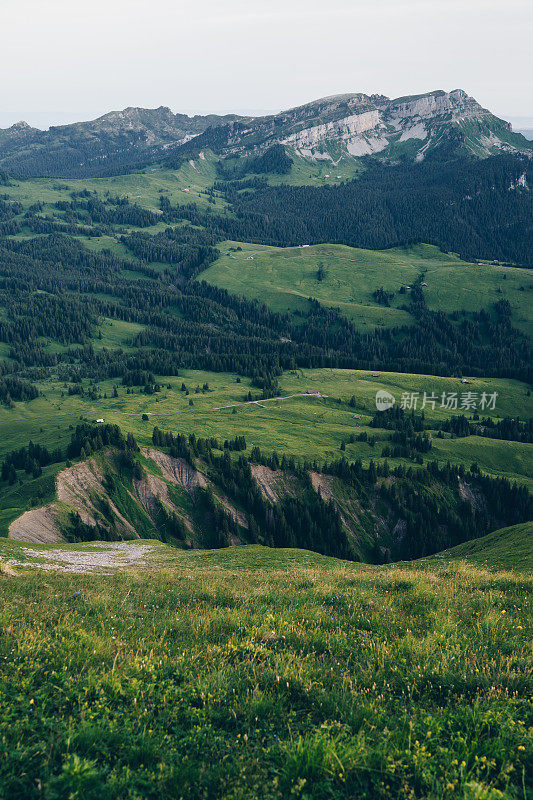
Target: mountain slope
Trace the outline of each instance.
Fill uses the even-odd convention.
[[[531,505],[527,490],[469,472],[429,464],[426,471],[397,471],[371,463],[367,470],[343,460],[322,465],[264,456],[257,446],[245,457],[246,442],[243,435],[223,445],[214,439],[204,440],[153,430],[153,446],[139,450],[131,433],[125,440],[117,426],[78,424],[66,454],[81,458],[56,475],[54,502],[25,512],[10,523],[9,538],[20,541],[41,542],[99,540],[118,541],[154,537],[186,549],[192,547],[207,548],[256,543],[277,547],[299,547],[337,557],[374,562],[421,557],[530,517]],[[20,463],[16,452],[9,463]],[[14,471],[2,465],[2,475]],[[235,450],[242,454],[232,459],[230,453]]]
[[[501,151],[531,153],[533,145],[520,134],[513,133],[510,124],[494,116],[460,89],[450,92],[438,91],[391,100],[383,95],[347,94],[323,98],[274,115],[254,118],[210,115],[189,117],[164,107],[153,109],[132,108],[108,113],[93,121],[54,127],[42,132],[22,122],[0,132],[0,167],[18,176],[90,176],[112,174],[166,159],[170,165],[180,165],[184,160],[208,147],[221,156],[256,155],[279,143],[294,155],[312,161],[327,161],[336,166],[341,159],[355,159],[372,154],[391,161],[404,157],[419,161],[434,152],[464,154],[482,157]]]
[[[7,171],[19,176],[95,176],[127,171],[161,158],[168,147],[176,147],[210,127],[228,123],[236,119],[234,115],[221,116],[213,115],[189,117],[183,114],[173,114],[169,108],[146,109],[129,107],[121,111],[112,111],[92,121],[52,127],[48,130],[42,131],[20,122],[5,130],[0,130],[0,162]]]
[[[419,161],[434,152],[483,157],[499,152],[531,152],[531,144],[522,135],[513,133],[510,124],[496,117],[460,89],[449,92],[437,91],[422,95],[390,99],[380,95],[349,94],[324,98],[279,114],[252,120],[236,120],[215,130],[208,129],[187,146],[178,149],[178,154],[209,146],[221,154],[239,156],[261,151],[275,144],[282,144],[295,155],[317,161],[329,161],[334,167],[343,159],[379,154],[382,159],[395,160],[403,156]]]

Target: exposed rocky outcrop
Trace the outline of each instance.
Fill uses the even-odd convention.
[[[117,507],[104,487],[103,478],[94,458],[79,463],[60,472],[56,479],[56,493],[57,501],[44,507],[28,511],[12,522],[9,528],[9,538],[21,541],[36,542],[56,542],[62,539],[62,531],[71,513],[78,513],[83,524],[93,528],[112,529],[116,536],[127,538],[137,538],[136,529]],[[108,517],[103,514],[103,501]]]
[[[141,479],[133,479],[135,495],[140,501],[146,512],[151,516],[156,510],[158,501],[162,503],[169,509],[173,511],[177,511],[176,507],[169,495],[169,488],[167,483],[163,480],[151,474],[147,474]]]
[[[164,478],[173,484],[184,488],[191,493],[198,487],[206,488],[207,481],[204,475],[189,465],[184,459],[178,458],[174,458],[154,448],[142,448],[142,453],[148,458],[154,461],[160,469]]]
[[[208,137],[210,146],[219,148],[221,154],[242,154],[261,151],[275,143],[280,143],[293,150],[297,155],[314,160],[331,160],[336,166],[343,157],[358,157],[382,152],[384,158],[394,158],[407,140],[421,140],[425,145],[410,155],[420,160],[432,149],[449,145],[451,140],[455,148],[481,157],[504,150],[532,153],[532,145],[521,136],[513,134],[510,125],[494,116],[463,90],[449,92],[439,91],[391,100],[381,95],[355,94],[324,98],[273,116],[254,119],[245,123],[238,121],[219,129],[215,141],[209,131],[198,138]]]
[[[380,124],[379,111],[375,110],[349,116],[341,119],[307,128],[292,134],[281,142],[285,144],[289,144],[299,147],[312,147],[325,139],[342,139],[347,141],[361,133],[373,129]]]
[[[90,459],[79,463],[59,473],[56,483],[57,499],[74,511],[78,512],[83,523],[92,526],[103,523],[101,511],[99,507],[99,500],[105,495],[114,519],[114,525],[119,535],[124,535],[128,538],[137,536],[136,530],[118,509],[114,502],[110,499],[103,486],[103,477],[94,459]]]
[[[302,546],[365,561],[385,561],[397,555],[413,557],[437,544],[456,542],[473,531],[507,523],[507,519],[500,520],[502,503],[491,500],[486,484],[473,473],[436,472],[428,483],[402,472],[367,471],[338,462],[329,472],[277,469],[261,464],[249,464],[256,487],[239,469],[233,472],[226,459],[214,457],[192,464],[151,447],[143,448],[141,456],[132,451],[110,448],[104,448],[88,459],[61,471],[56,477],[56,501],[42,508],[29,510],[11,523],[8,536],[14,540],[38,543],[54,543],[65,537],[68,541],[160,538],[179,547],[217,547],[257,542],[283,546]],[[274,458],[269,463],[278,468],[279,462]],[[265,502],[260,502],[258,487]],[[516,491],[517,503],[523,502]],[[161,474],[153,474],[157,465]]]
[[[283,480],[284,474],[281,470],[273,470],[268,467],[261,465],[255,465],[251,464],[250,467],[254,478],[259,486],[264,497],[271,502],[275,503],[279,501],[279,495],[281,490],[280,483]]]
[[[44,507],[27,511],[9,525],[9,538],[15,540],[36,543],[52,543],[60,541],[62,539],[59,526],[56,515],[52,507]]]

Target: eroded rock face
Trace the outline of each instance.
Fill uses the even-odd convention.
[[[353,95],[326,99],[289,112],[284,119],[287,126],[301,128],[279,139],[280,143],[293,147],[300,156],[317,160],[333,160],[327,151],[328,144],[343,144],[348,154],[358,157],[380,152],[396,142],[401,143],[411,139],[418,139],[426,143],[420,152],[420,159],[433,142],[432,131],[439,130],[442,126],[459,125],[470,119],[489,122],[496,119],[461,89],[450,92],[434,92],[424,95],[393,100],[380,96]],[[481,152],[488,154],[492,150],[507,146],[494,133],[489,140],[480,134]],[[304,119],[313,120],[313,110],[315,119],[321,119],[328,114],[333,117],[332,121],[301,126]],[[337,118],[341,110],[360,109],[357,113]]]
[[[62,540],[56,517],[51,507],[44,507],[27,511],[11,523],[9,527],[9,538],[18,541],[23,541],[33,543],[54,543]]]
[[[312,147],[325,139],[333,138],[347,141],[358,134],[376,128],[380,123],[379,111],[376,110],[357,114],[334,121],[314,126],[295,133],[285,139],[281,142],[299,147]]]
[[[452,118],[481,117],[489,116],[489,112],[482,108],[475,99],[469,96],[462,90],[455,90],[451,92],[436,92],[417,97],[411,97],[390,101],[388,111],[391,116],[404,120],[416,118],[427,119],[435,117],[451,116]]]
[[[199,487],[207,487],[207,482],[202,473],[192,467],[183,458],[174,458],[154,448],[142,448],[143,455],[152,460],[158,465],[164,478],[173,484],[184,488],[190,492]]]
[[[273,470],[263,465],[258,465],[250,464],[251,473],[258,484],[265,499],[273,503],[279,502],[279,495],[283,488],[279,483],[283,477],[283,472],[280,470]]]
[[[479,123],[477,132],[472,125],[466,136],[474,139],[464,145],[473,155],[483,157],[500,149],[533,154],[532,146],[524,139],[512,133],[511,125],[495,117],[460,88],[451,92],[435,91],[420,95],[391,99],[382,95],[346,94],[323,98],[273,115],[252,118],[233,115],[188,116],[174,113],[168,108],[146,109],[133,107],[107,113],[96,120],[55,127],[44,132],[20,123],[0,132],[0,166],[8,172],[29,175],[55,174],[59,176],[72,169],[70,155],[73,148],[81,152],[89,147],[91,155],[76,167],[83,175],[112,166],[113,159],[120,158],[122,167],[126,148],[135,165],[140,159],[161,160],[170,148],[172,152],[193,161],[199,158],[198,151],[210,149],[222,157],[230,155],[257,155],[277,143],[285,144],[307,159],[339,161],[339,148],[348,156],[357,157],[379,152],[409,139],[427,140],[429,147],[437,146],[441,134],[460,129],[473,120]],[[328,144],[334,145],[335,157],[326,151]],[[51,153],[54,166],[49,165]]]
[[[56,483],[57,499],[61,502],[67,504],[71,509],[78,512],[83,523],[88,525],[95,526],[101,516],[98,511],[98,497],[106,496],[110,509],[114,515],[117,532],[128,537],[136,537],[137,533],[132,525],[122,514],[104,490],[102,485],[103,477],[98,468],[94,459],[90,459],[63,470],[57,477]]]
[[[11,523],[8,534],[11,539],[30,542],[50,543],[62,540],[60,519],[62,511],[77,512],[84,524],[94,527],[99,523],[108,526],[99,508],[100,499],[105,498],[114,520],[113,524],[118,535],[127,538],[138,537],[135,529],[109,497],[103,486],[103,477],[94,459],[90,458],[61,471],[56,478],[56,489],[57,501],[47,506],[27,511]]]

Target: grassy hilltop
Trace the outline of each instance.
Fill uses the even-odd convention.
[[[471,563],[490,568],[533,571],[533,548],[532,543],[533,523],[523,523],[490,533],[485,536],[469,542],[464,543],[448,550],[443,554],[439,554],[438,558],[443,557],[448,560],[464,559]]]
[[[421,273],[424,277],[424,293],[428,307],[433,310],[467,312],[480,311],[501,297],[507,297],[515,312],[514,324],[528,333],[533,322],[529,297],[531,286],[530,272],[522,269],[481,263],[468,263],[431,245],[420,244],[406,248],[392,248],[385,250],[368,250],[332,244],[293,248],[274,248],[253,244],[229,242],[220,246],[221,257],[203,273],[202,278],[234,293],[265,302],[277,312],[306,312],[310,306],[309,299],[314,298],[324,305],[337,308],[361,330],[413,324],[413,317],[400,307],[408,302],[410,293],[400,294],[401,287],[411,287]],[[381,287],[392,296],[387,306],[378,303],[373,293]]]
[[[1,682],[0,798],[200,798],[309,798],[464,798],[470,800],[530,797],[531,709],[529,703],[532,573],[500,572],[449,558],[383,567],[357,565],[301,551],[247,547],[224,551],[180,552],[151,541],[126,546],[147,548],[133,572],[91,573],[91,564],[107,550],[110,563],[121,554],[105,544],[32,546],[5,542],[0,547],[4,560],[66,567],[58,558],[68,552],[71,567],[89,574],[44,572],[11,565],[0,578],[1,608],[0,656],[11,663]]]

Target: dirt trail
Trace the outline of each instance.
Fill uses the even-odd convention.
[[[155,549],[156,545],[151,545],[131,543],[117,543],[97,542],[86,546],[92,549],[76,550],[35,550],[28,548],[23,549],[24,556],[35,561],[23,561],[9,558],[8,565],[18,567],[29,567],[43,570],[70,573],[91,573],[121,568],[146,566],[145,556]]]
[[[8,533],[8,537],[14,540],[35,543],[54,543],[62,540],[57,522],[51,507],[44,507],[37,509],[31,510],[24,513],[10,524]]]

